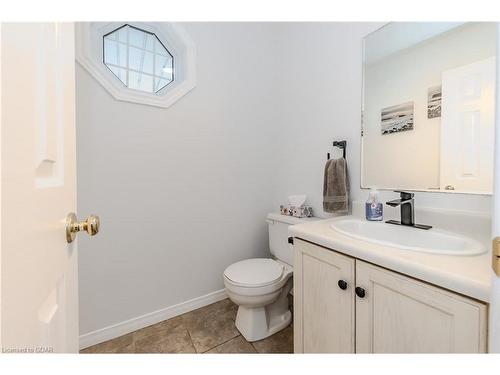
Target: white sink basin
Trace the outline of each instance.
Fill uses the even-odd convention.
[[[353,218],[349,219],[341,219],[336,221],[330,225],[333,230],[350,237],[372,243],[394,247],[405,250],[451,255],[474,255],[483,253],[487,250],[481,243],[473,239],[454,233],[441,230],[434,228],[427,230],[388,224],[383,222],[373,222]]]

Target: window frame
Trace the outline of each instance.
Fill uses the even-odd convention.
[[[82,66],[117,100],[168,108],[196,86],[196,76],[195,65],[196,53],[194,44],[181,25],[177,23],[133,22],[113,22],[109,23],[95,22],[76,23],[76,60]],[[104,62],[104,37],[126,25],[154,35],[173,58],[174,80],[155,93],[143,91],[127,87]]]
[[[175,79],[175,58],[162,41],[154,33],[126,23],[120,27],[105,34],[102,39],[103,57],[103,63],[127,88],[144,92],[151,94],[159,95],[168,85],[173,83]],[[114,41],[119,45],[125,44],[127,51],[127,60],[126,67],[106,62],[106,37],[111,35],[126,27],[151,35],[165,50],[168,55],[172,58],[172,66],[171,79],[167,84],[156,90],[155,89],[155,79],[166,79],[163,77],[156,75],[156,56],[162,56],[162,54],[156,52],[156,43],[153,41],[153,51],[136,46],[132,46],[128,39],[126,44],[119,40]],[[153,69],[152,74],[134,69],[129,66],[130,56],[130,47],[143,51],[153,53]],[[130,87],[130,72],[145,75],[152,78],[152,91],[150,92]],[[120,77],[116,76],[111,67],[118,69],[126,69],[126,83],[122,81]]]

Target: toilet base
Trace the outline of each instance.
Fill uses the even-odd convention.
[[[291,313],[289,310],[275,321],[268,326],[266,321],[265,312],[247,311],[250,310],[257,310],[255,309],[248,309],[243,307],[239,307],[238,314],[236,322],[236,326],[247,342],[252,342],[264,339],[285,328],[291,323],[292,317]],[[264,308],[256,308],[259,309],[266,309]]]
[[[287,283],[282,292],[276,301],[266,306],[260,307],[251,307],[239,306],[236,318],[236,326],[244,338],[249,342],[261,340],[274,334],[287,327],[292,322],[292,316],[288,302],[288,293],[291,288],[288,286],[292,283]]]

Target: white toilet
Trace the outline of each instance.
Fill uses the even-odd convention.
[[[239,306],[236,319],[236,326],[245,339],[250,342],[260,340],[269,336],[288,326],[292,318],[287,298],[292,286],[293,262],[293,247],[288,242],[288,226],[317,219],[315,218],[297,218],[276,213],[272,213],[267,216],[269,231],[269,242],[270,252],[273,258],[256,258],[244,260],[230,265],[224,272],[224,282],[229,298]]]

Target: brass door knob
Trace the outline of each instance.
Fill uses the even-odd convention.
[[[84,221],[79,222],[75,213],[69,213],[66,220],[66,238],[68,243],[73,242],[76,237],[76,234],[81,231],[86,231],[90,236],[94,236],[99,232],[100,222],[99,217],[95,215],[91,215]]]

